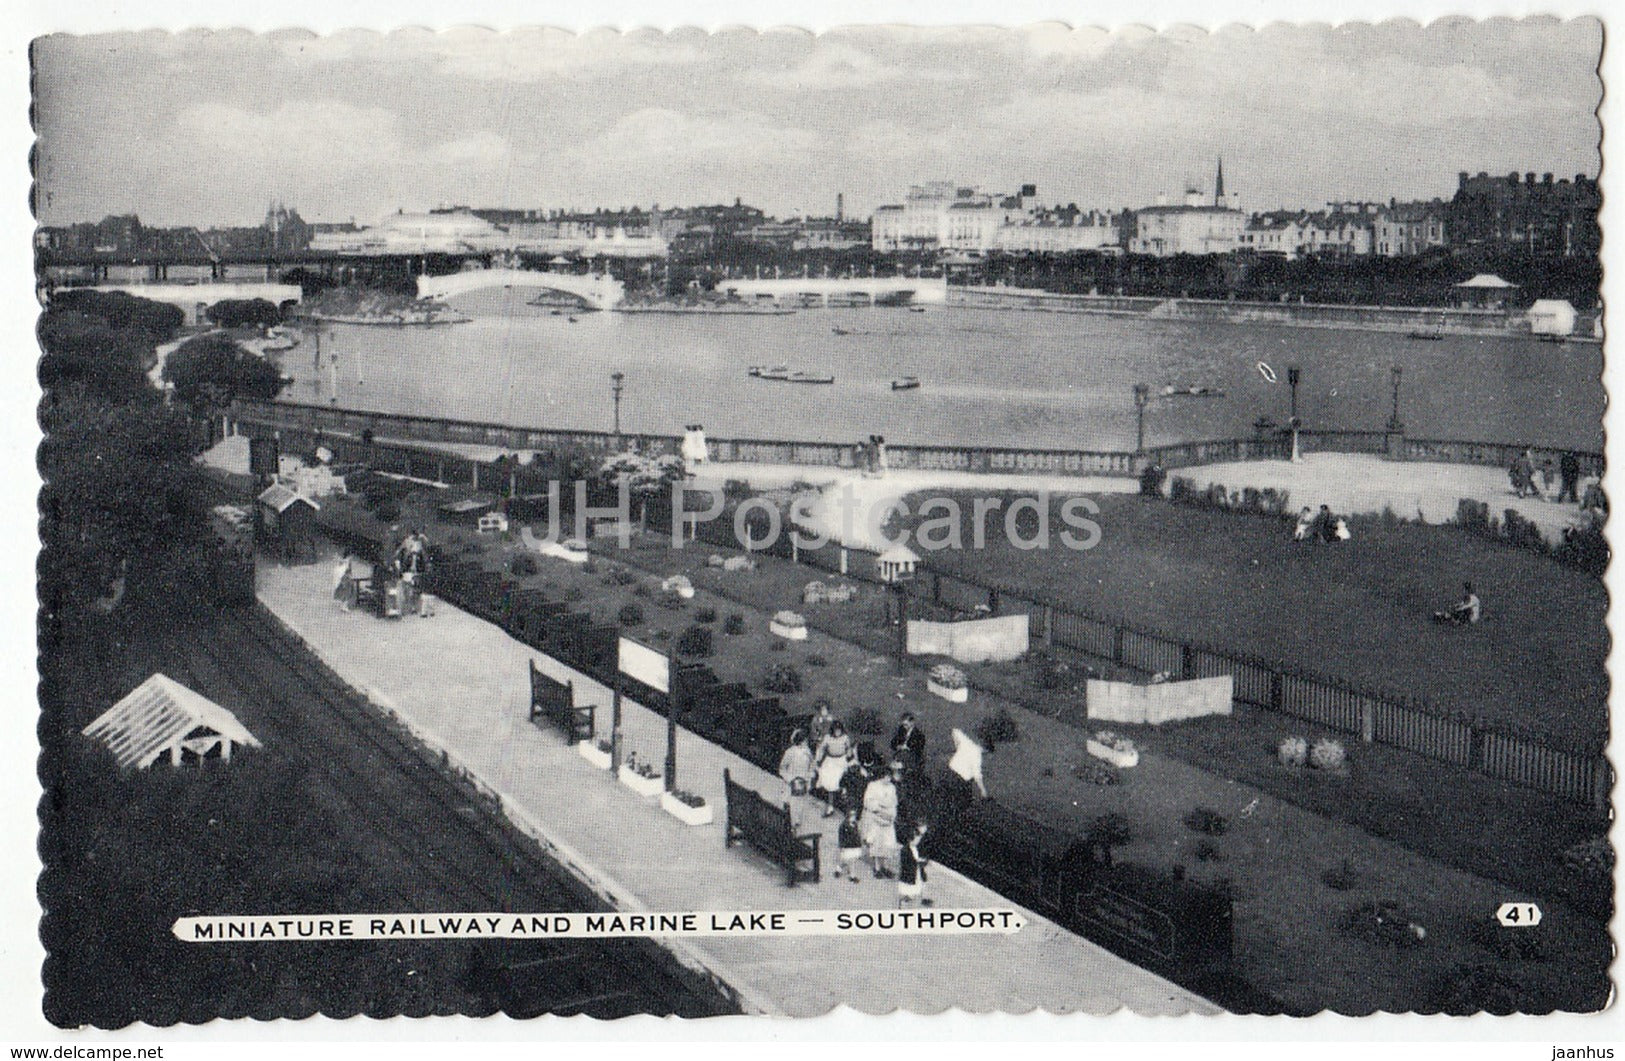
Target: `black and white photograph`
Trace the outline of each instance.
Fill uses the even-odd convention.
[[[1111,1013],[1177,1018],[1186,1038],[1235,1014],[1289,1022],[1322,1014],[1596,1018],[1614,1005],[1614,873],[1603,244],[1605,15],[1419,18],[1400,6],[1368,21],[1135,24],[1131,11],[1058,21],[796,25],[426,26],[358,18],[352,30],[256,29],[131,17],[117,29],[28,33],[29,163],[34,313],[15,386],[38,423],[12,427],[38,520],[17,552],[36,597],[16,705],[38,747],[32,905],[7,909],[44,956],[14,992],[61,1035],[199,1025],[275,1041],[301,1022],[437,1017],[522,1035],[542,1017],[663,1018],[802,1038],[831,1014],[1078,1015],[1069,1038]],[[1522,1023],[1538,1061],[1571,1040]]]

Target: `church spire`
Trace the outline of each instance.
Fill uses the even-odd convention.
[[[1221,155],[1218,160],[1215,188],[1214,206],[1225,206],[1224,179],[1222,157]]]

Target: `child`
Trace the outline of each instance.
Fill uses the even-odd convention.
[[[909,841],[902,845],[898,878],[899,908],[906,906],[917,898],[921,906],[931,906],[933,901],[923,897],[923,886],[927,879],[926,870],[929,860],[925,845],[927,824],[923,819],[914,823]]]
[[[838,830],[839,863],[833,874],[837,879],[845,874],[854,884],[858,883],[857,868],[864,851],[859,821],[859,809],[855,806],[849,806]]]

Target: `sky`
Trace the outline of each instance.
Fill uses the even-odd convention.
[[[148,225],[258,224],[272,200],[287,203],[308,220],[373,222],[388,213],[456,204],[550,209],[747,202],[780,216],[832,214],[841,191],[850,217],[901,199],[908,185],[941,178],[1000,192],[1036,182],[1041,201],[1107,209],[1146,205],[1196,182],[1210,192],[1217,157],[1246,210],[1317,207],[1328,201],[1451,197],[1460,171],[1598,173],[1601,25],[1596,19],[1366,24],[1108,32],[1049,23],[1020,28],[850,28],[814,36],[798,30],[652,33],[464,30],[336,33],[142,33],[42,37],[33,46],[40,222],[56,225],[134,212]]]

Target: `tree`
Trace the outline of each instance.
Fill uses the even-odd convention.
[[[176,398],[204,414],[222,411],[238,398],[270,400],[283,388],[284,382],[276,366],[247,350],[224,334],[210,334],[188,340],[169,355],[163,371],[163,379],[173,386]]]
[[[631,495],[638,498],[640,529],[645,528],[647,523],[647,509],[649,501],[661,497],[671,484],[683,478],[685,474],[681,459],[672,455],[646,456],[632,452],[610,456],[600,469],[600,478],[607,483],[618,487],[625,485]]]
[[[280,322],[281,314],[276,304],[261,298],[248,299],[226,299],[212,305],[205,311],[208,319],[223,328],[233,328],[247,326],[270,326]]]
[[[141,332],[117,328],[100,317],[54,307],[42,316],[37,331],[43,354],[37,372],[48,401],[68,389],[78,388],[97,400],[112,402],[129,401],[150,390],[145,372],[155,357],[153,341]]]

